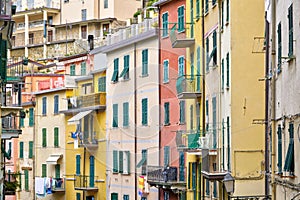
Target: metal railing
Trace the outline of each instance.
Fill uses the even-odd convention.
[[[185,93],[201,93],[202,89],[202,76],[198,75],[182,75],[177,78],[176,86],[177,92],[178,94]]]
[[[187,23],[181,24],[175,23],[172,27],[170,33],[170,38],[172,46],[176,48],[183,48],[188,47],[192,44],[194,43],[194,27],[193,23]],[[180,43],[182,44],[179,44]],[[178,45],[180,46],[177,46]]]
[[[206,133],[205,137],[200,131],[194,130],[178,130],[176,134],[176,140],[177,148],[180,149],[205,149],[212,149],[210,150],[216,149],[217,145],[217,141],[214,141],[213,133]]]
[[[61,191],[65,190],[65,183],[64,178],[53,178],[53,180],[55,184],[52,184],[52,190],[55,191]]]
[[[165,168],[161,166],[147,166],[147,177],[148,181],[161,182],[166,182],[164,183],[171,182],[177,182],[178,178],[178,174],[177,167],[167,167]]]
[[[23,4],[18,4],[17,7],[17,12],[25,11],[27,10],[39,8],[45,7],[50,8],[59,9],[60,7],[60,0],[40,0],[36,1],[32,0],[33,1],[27,1],[27,3]]]
[[[105,107],[106,103],[106,93],[102,92],[98,93],[97,93],[86,95],[73,97],[69,99],[68,104],[68,109],[82,108],[86,107],[104,105]]]
[[[74,175],[74,186],[76,190],[76,188],[81,189],[94,188],[98,188],[95,185],[95,181],[97,177],[98,176],[94,176],[90,177],[92,176],[80,175]]]

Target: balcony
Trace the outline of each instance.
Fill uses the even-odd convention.
[[[26,11],[32,9],[47,7],[46,8],[60,9],[60,1],[58,0],[41,0],[39,1],[28,1],[27,3],[18,5],[17,8],[17,12]]]
[[[23,62],[23,58],[21,57],[15,57],[7,60],[6,78],[7,83],[19,83],[23,81],[24,69]]]
[[[18,138],[21,133],[22,135],[22,131],[20,127],[18,122],[19,120],[19,116],[17,116],[13,113],[11,113],[3,117],[2,115],[2,132],[1,139],[5,139]]]
[[[176,141],[177,147],[179,150],[190,151],[198,151],[204,149],[208,149],[211,155],[216,153],[216,138],[215,141],[212,133],[208,133],[204,136],[202,136],[203,134],[196,130],[192,130],[188,131],[184,130],[178,130],[176,134]]]
[[[96,110],[94,109],[101,110],[105,110],[106,106],[106,93],[104,92],[99,92],[101,93],[97,93],[79,96],[72,97],[68,99],[68,110],[74,112],[76,112],[77,109],[79,112],[83,110]]]
[[[96,179],[95,175],[94,177],[83,175],[74,175],[74,189],[76,190],[93,191],[98,191],[98,187],[95,186],[95,177]]]
[[[162,186],[166,188],[175,189],[185,189],[186,182],[181,180],[178,173],[178,168],[176,167],[169,167],[165,168],[161,166],[147,166],[147,179],[148,183],[152,186],[160,187]]]
[[[83,138],[81,141],[81,144],[78,145],[83,146],[89,149],[90,150],[94,150],[98,148],[98,144],[97,133],[94,131],[93,133],[85,132],[84,131]]]
[[[15,195],[16,190],[20,187],[20,185],[16,178],[21,174],[16,173],[12,173],[8,172],[6,173],[5,174],[4,187],[4,191],[5,195]]]
[[[61,193],[65,192],[65,182],[63,178],[53,178],[53,179],[55,182],[54,186],[52,186],[52,192],[55,193],[57,192]]]
[[[179,76],[176,83],[177,95],[178,99],[196,99],[202,96],[202,77],[198,75],[193,76],[191,75],[182,75],[184,76]]]
[[[177,23],[171,28],[170,34],[170,38],[171,42],[173,48],[185,48],[190,47],[195,44],[195,39],[193,38],[194,30],[193,24],[185,24],[185,27],[181,30],[178,28]],[[193,37],[188,37],[191,36]]]

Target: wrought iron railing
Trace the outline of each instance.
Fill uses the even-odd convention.
[[[153,166],[147,166],[147,177],[148,181],[161,182],[177,182],[178,178],[178,174],[177,167],[171,167]]]
[[[178,130],[176,134],[176,138],[177,148],[180,149],[205,149],[216,149],[217,145],[216,137],[213,137],[213,133],[206,133],[204,137],[200,131],[194,130]]]
[[[177,78],[176,86],[177,92],[178,94],[185,93],[201,93],[202,89],[202,77],[199,75],[182,75]]]
[[[69,98],[68,107],[68,109],[82,108],[86,107],[97,106],[101,105],[104,106],[106,105],[106,93],[102,92],[98,93],[97,93],[86,95],[74,97]]]
[[[98,188],[95,185],[95,179],[98,177],[94,176],[78,175],[74,175],[74,185],[75,189],[78,188],[78,189],[91,188]]]

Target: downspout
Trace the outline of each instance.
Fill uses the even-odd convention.
[[[137,63],[136,56],[136,43],[134,43],[134,80],[134,107],[135,105],[134,114],[134,153],[135,157],[134,161],[135,177],[134,176],[135,180],[135,199],[139,198],[138,197],[137,188],[137,155],[137,120],[137,94],[136,73],[136,67]]]
[[[158,35],[158,45],[159,49],[158,54],[158,64],[159,84],[159,101],[159,105],[161,105],[161,89],[160,89],[162,84],[161,83],[161,50],[161,31],[160,26],[161,28],[160,11],[160,6],[158,6]],[[161,130],[160,126],[161,120],[161,110],[159,106],[159,116],[158,114],[159,120],[158,118],[159,124],[159,146],[158,144],[159,157],[158,155],[159,162],[158,162],[160,166],[161,155],[160,153],[161,145]],[[161,190],[159,188],[158,190],[158,199],[160,199],[160,194]]]
[[[83,175],[84,179],[86,178],[85,173],[85,168],[86,154],[86,148],[84,145],[84,151],[83,166]],[[86,191],[84,189],[83,191],[83,199],[85,200],[85,197],[86,193],[85,195]],[[86,184],[85,186],[85,179],[84,182],[84,183],[83,183],[86,188],[87,186]]]
[[[205,53],[204,48],[205,50],[204,37],[205,33],[203,32],[205,31],[204,28],[205,28],[204,23],[204,0],[201,0],[202,21],[201,19],[202,23],[201,26],[202,26],[201,30],[202,38],[202,135],[204,138],[205,134],[205,66],[205,62],[204,57],[205,59]],[[205,183],[205,179],[202,175],[202,199],[205,200],[205,196],[204,189],[205,191],[205,186],[204,181]],[[202,172],[202,169],[201,170]]]

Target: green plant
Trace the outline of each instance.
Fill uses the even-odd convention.
[[[18,181],[16,181],[10,182],[5,180],[4,183],[4,187],[6,191],[16,191],[17,188],[20,187],[20,183],[19,185]]]
[[[140,16],[141,12],[139,9],[137,12],[135,12],[133,16],[134,18],[138,17],[139,14]]]

